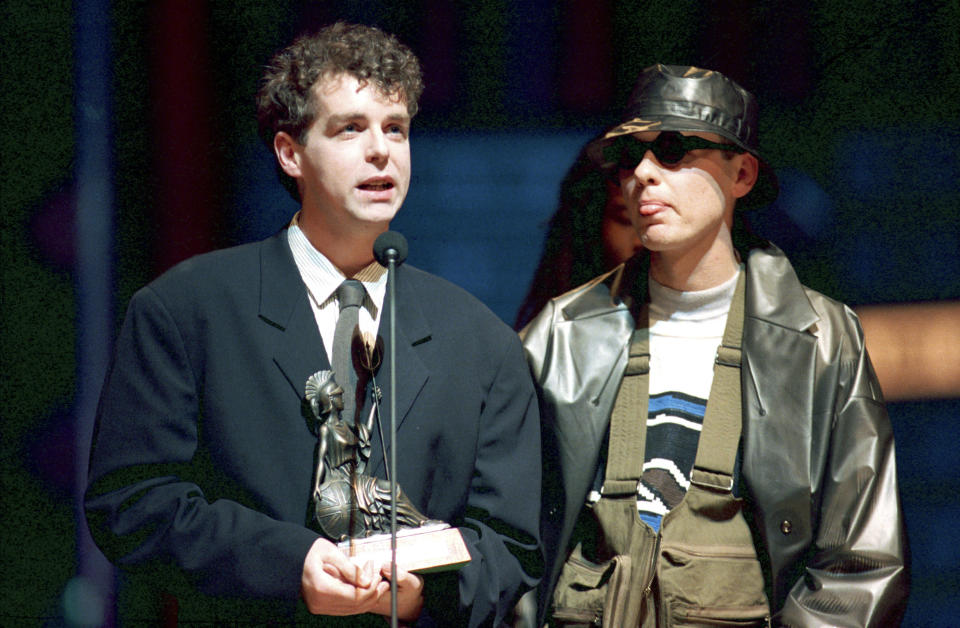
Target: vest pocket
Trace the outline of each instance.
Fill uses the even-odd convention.
[[[762,572],[752,547],[721,546],[691,547],[663,546],[658,575],[660,582],[667,625],[672,627],[709,626],[767,626],[769,621],[769,611]]]
[[[615,609],[608,607],[608,602],[616,604],[621,583],[629,582],[631,566],[629,556],[618,556],[599,564],[586,560],[582,555],[580,543],[573,550],[561,570],[554,593],[553,600],[552,625],[572,627],[583,626],[603,626],[604,609],[615,614]]]
[[[722,627],[750,628],[755,627],[759,628],[769,626],[769,619],[765,613],[761,616],[756,616],[753,611],[746,611],[746,616],[740,616],[742,611],[731,611],[727,609],[672,609],[668,615],[670,620],[667,625],[676,628],[710,627],[714,626]]]

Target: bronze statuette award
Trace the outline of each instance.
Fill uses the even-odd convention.
[[[311,524],[328,538],[338,543],[344,553],[362,563],[372,561],[380,565],[391,561],[390,517],[392,508],[396,508],[397,532],[397,565],[404,570],[421,572],[440,571],[459,568],[471,559],[459,530],[446,523],[430,519],[421,513],[398,487],[396,504],[392,504],[390,482],[365,474],[370,452],[370,437],[374,412],[366,422],[357,421],[353,424],[341,418],[343,389],[335,382],[333,371],[320,371],[308,378],[305,391],[314,431],[317,436],[316,465],[311,502]]]

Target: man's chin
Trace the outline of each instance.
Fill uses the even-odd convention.
[[[366,234],[376,236],[388,230],[391,222],[395,215],[395,213],[386,213],[379,215],[365,215],[358,220],[358,228],[362,229]]]
[[[400,207],[399,203],[394,203],[370,203],[358,208],[352,213],[355,219],[359,222],[373,226],[380,225],[388,225],[393,219],[399,211]]]

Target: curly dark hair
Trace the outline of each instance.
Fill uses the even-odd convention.
[[[419,98],[423,90],[422,74],[419,62],[413,52],[393,36],[375,27],[338,22],[310,35],[301,36],[273,57],[266,69],[257,96],[257,113],[260,137],[272,153],[275,134],[282,131],[288,133],[299,143],[305,144],[307,132],[316,115],[313,87],[324,76],[344,73],[354,76],[362,85],[371,82],[384,94],[403,99],[412,118],[417,112]],[[295,181],[285,174],[278,166],[278,172],[283,184],[296,200],[300,200]]]

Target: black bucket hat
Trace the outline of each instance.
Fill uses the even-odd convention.
[[[619,136],[646,131],[678,131],[715,133],[755,156],[760,161],[760,170],[757,182],[749,193],[738,201],[738,207],[754,208],[767,205],[775,200],[778,192],[778,185],[775,173],[760,156],[758,148],[758,107],[755,96],[719,72],[694,67],[657,64],[643,70],[638,78],[619,123],[591,142],[587,149],[588,155],[601,169],[614,176],[618,164],[605,160],[603,149]]]

